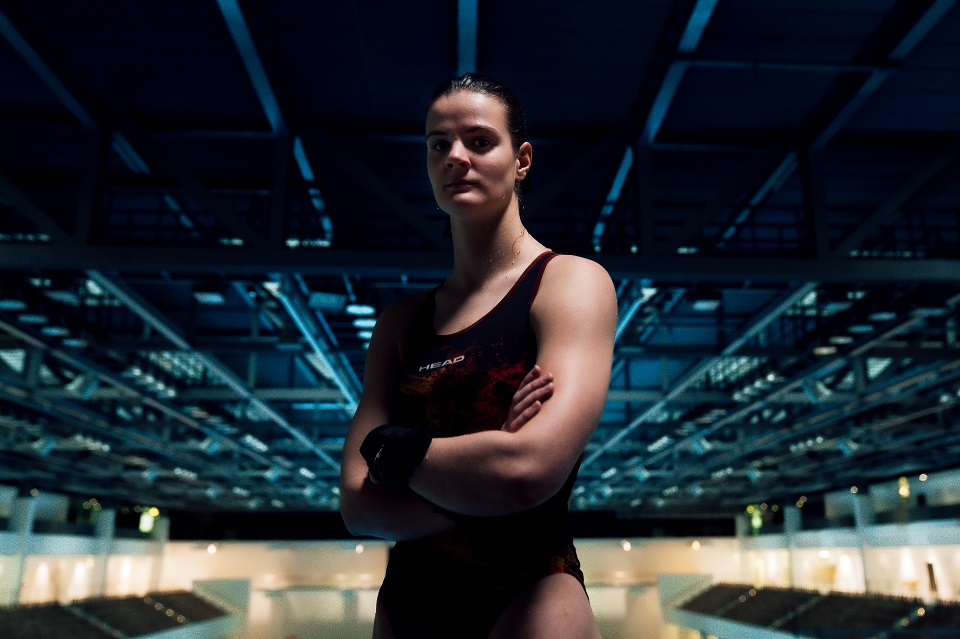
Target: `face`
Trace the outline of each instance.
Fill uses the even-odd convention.
[[[463,211],[489,208],[503,210],[516,202],[515,184],[529,171],[532,149],[529,143],[522,144],[519,149],[514,149],[509,135],[506,106],[495,97],[473,91],[461,91],[439,98],[428,111],[426,122],[427,167],[436,200],[441,209],[451,214]]]

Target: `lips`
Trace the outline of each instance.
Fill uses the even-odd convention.
[[[476,183],[472,181],[466,180],[455,180],[445,185],[447,188],[454,189],[472,187],[476,185]]]

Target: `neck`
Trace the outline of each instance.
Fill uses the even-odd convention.
[[[453,238],[454,259],[453,270],[448,281],[455,286],[470,289],[481,288],[492,281],[511,274],[518,268],[525,268],[532,252],[538,254],[539,243],[528,234],[519,217],[518,212],[502,216],[492,223],[487,221],[470,223],[458,218],[451,219],[451,230]]]

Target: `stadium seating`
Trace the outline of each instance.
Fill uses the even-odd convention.
[[[680,606],[684,610],[723,618],[747,624],[795,633],[807,637],[821,637],[833,639],[863,639],[876,636],[891,639],[928,639],[960,636],[960,604],[942,602],[932,606],[917,599],[894,596],[845,593],[823,593],[816,591],[782,588],[757,588],[744,584],[725,584],[721,583],[701,592]]]
[[[205,621],[226,615],[225,611],[188,591],[153,592],[145,596],[101,597],[82,600],[66,605],[55,604],[23,605],[0,609],[0,639],[114,639],[154,633],[186,624]]]

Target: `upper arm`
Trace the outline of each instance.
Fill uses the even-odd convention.
[[[385,309],[376,323],[369,345],[366,359],[362,394],[356,411],[349,427],[343,449],[341,468],[341,498],[352,489],[359,489],[368,474],[367,466],[359,451],[360,444],[368,433],[374,428],[389,421],[390,407],[400,365],[399,336],[404,334],[411,300],[403,300]]]
[[[594,262],[573,256],[557,256],[547,267],[532,308],[532,326],[537,338],[538,350],[537,364],[554,375],[554,394],[543,405],[539,414],[516,433],[524,443],[521,449],[535,484],[551,495],[561,486],[590,439],[602,414],[609,386],[617,318],[617,302],[614,286],[606,272]]]

